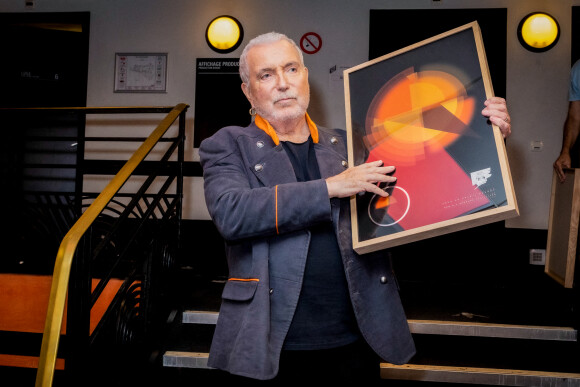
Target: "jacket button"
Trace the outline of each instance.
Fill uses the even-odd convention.
[[[331,144],[335,145],[338,144],[338,139],[336,137],[332,137],[330,140]]]
[[[256,146],[259,148],[263,148],[264,146],[264,142],[262,141],[257,141]]]
[[[344,168],[347,168],[348,166],[348,162],[346,160],[342,160],[342,161],[341,163]]]
[[[387,277],[385,276],[381,276],[380,280],[381,284],[386,284],[388,281]]]
[[[261,164],[257,164],[254,166],[254,170],[257,172],[261,172],[263,169],[263,165]]]
[[[273,295],[273,290],[274,292],[273,288],[270,288],[269,291],[270,296],[272,293]]]

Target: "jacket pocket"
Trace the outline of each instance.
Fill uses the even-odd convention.
[[[234,301],[247,301],[253,298],[257,288],[259,280],[257,279],[229,279],[226,283],[222,294],[222,298],[227,300]]]

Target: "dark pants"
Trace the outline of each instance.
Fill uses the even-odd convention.
[[[368,346],[363,340],[343,347],[321,350],[312,350],[296,351],[292,350],[282,351],[280,362],[280,369],[278,375],[273,380],[260,381],[246,378],[234,377],[236,382],[245,386],[260,385],[270,386],[287,385],[291,383],[303,383],[295,386],[304,387],[304,383],[321,382],[359,383],[364,382],[364,386],[376,384],[380,381],[380,359]]]

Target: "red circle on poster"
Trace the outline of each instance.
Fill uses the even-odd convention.
[[[303,52],[309,54],[313,54],[317,52],[321,49],[322,45],[322,41],[321,36],[314,32],[308,32],[302,36],[300,42],[300,46]]]

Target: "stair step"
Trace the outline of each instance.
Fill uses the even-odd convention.
[[[418,365],[411,364],[401,365],[395,365],[388,363],[381,363],[381,379],[388,379],[427,382],[461,383],[470,384],[508,386],[538,386],[565,387],[580,386],[580,374],[576,373],[568,373],[533,371],[523,370],[465,367]]]
[[[207,364],[209,354],[207,353],[196,352],[174,351],[166,351],[163,357],[163,367],[180,367],[184,368],[207,369],[212,369]]]
[[[496,324],[492,323],[462,322],[431,320],[408,320],[411,333],[418,334],[445,335],[479,337],[510,338],[534,340],[569,341],[577,341],[577,331],[570,327],[539,326],[525,325]]]
[[[194,311],[188,310],[190,311],[184,311],[182,315],[182,322],[185,324],[216,324],[218,316],[219,316],[219,312],[205,311]]]
[[[488,385],[511,386],[534,386],[571,387],[580,385],[580,373],[565,373],[507,369],[487,368],[440,366],[408,364],[404,365],[395,365],[388,363],[380,363],[381,379],[432,382],[457,383]],[[178,367],[200,369],[211,369],[207,364],[209,353],[191,352],[169,351],[164,354],[163,363],[164,367]]]
[[[577,330],[570,327],[538,326],[524,325],[495,324],[491,323],[467,322],[432,320],[408,320],[411,332],[415,334],[447,335],[460,336],[483,337],[528,339],[537,340],[570,341],[577,341]],[[216,324],[219,313],[211,311],[190,311],[183,312],[183,323],[194,324]]]

